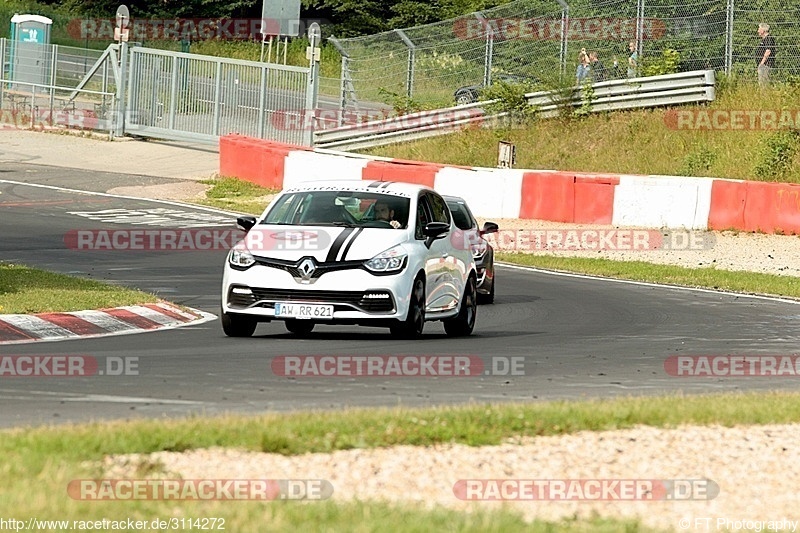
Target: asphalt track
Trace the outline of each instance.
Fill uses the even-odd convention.
[[[671,355],[788,355],[798,353],[800,306],[792,302],[596,279],[504,267],[499,269],[496,305],[480,306],[475,335],[461,339],[447,339],[440,323],[428,323],[422,341],[394,341],[384,329],[349,327],[318,327],[307,340],[288,335],[281,323],[261,324],[252,339],[225,338],[217,321],[169,331],[95,339],[3,346],[2,355],[90,355],[101,361],[121,357],[138,362],[138,375],[80,377],[0,377],[0,427],[139,417],[160,418],[192,414],[255,413],[269,410],[334,409],[349,406],[412,406],[658,394],[679,391],[690,393],[750,389],[798,390],[798,378],[675,378],[665,373],[664,360]],[[170,180],[10,163],[0,170],[0,259],[154,291],[169,300],[217,314],[224,251],[173,252],[77,251],[66,246],[64,237],[70,230],[128,227],[73,214],[116,209],[135,210],[165,208],[215,215],[208,210],[8,183],[12,181],[101,192],[120,185],[151,184]],[[281,355],[461,355],[522,358],[524,374],[463,377],[342,377],[292,378],[275,375],[270,363]]]

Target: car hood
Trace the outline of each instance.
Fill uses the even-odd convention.
[[[311,256],[319,263],[342,261],[367,260],[396,245],[408,241],[408,230],[383,228],[316,226],[257,225],[249,231],[242,242],[254,256],[291,261],[296,261]]]

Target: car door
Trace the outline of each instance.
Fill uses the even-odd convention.
[[[431,295],[431,305],[434,311],[442,311],[455,308],[458,303],[461,283],[456,280],[462,277],[458,274],[457,259],[453,254],[450,238],[446,237],[434,241],[431,246],[431,271],[435,273],[436,292]],[[450,212],[443,198],[434,192],[426,192],[425,197],[426,203],[430,212],[431,219],[436,222],[446,223],[450,228],[451,234],[453,230]]]

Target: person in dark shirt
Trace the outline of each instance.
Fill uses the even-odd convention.
[[[759,85],[764,86],[769,83],[770,72],[774,67],[775,63],[776,49],[775,39],[769,34],[770,26],[764,22],[758,25],[758,34],[762,39],[759,45],[756,49],[755,57],[757,65],[757,70]]]
[[[593,81],[598,82],[605,81],[608,77],[608,73],[606,68],[603,63],[599,60],[597,51],[591,51],[589,55],[590,73]]]

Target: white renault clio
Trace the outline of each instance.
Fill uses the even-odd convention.
[[[221,321],[225,335],[237,337],[252,335],[259,321],[284,320],[288,331],[301,335],[310,333],[316,324],[352,324],[389,327],[393,335],[409,338],[421,336],[425,321],[442,320],[448,335],[459,336],[472,334],[477,310],[476,269],[470,247],[455,237],[451,213],[442,197],[429,187],[395,182],[343,181],[339,182],[314,182],[283,190],[260,217],[240,217],[236,222],[247,235],[228,254],[223,275]]]

